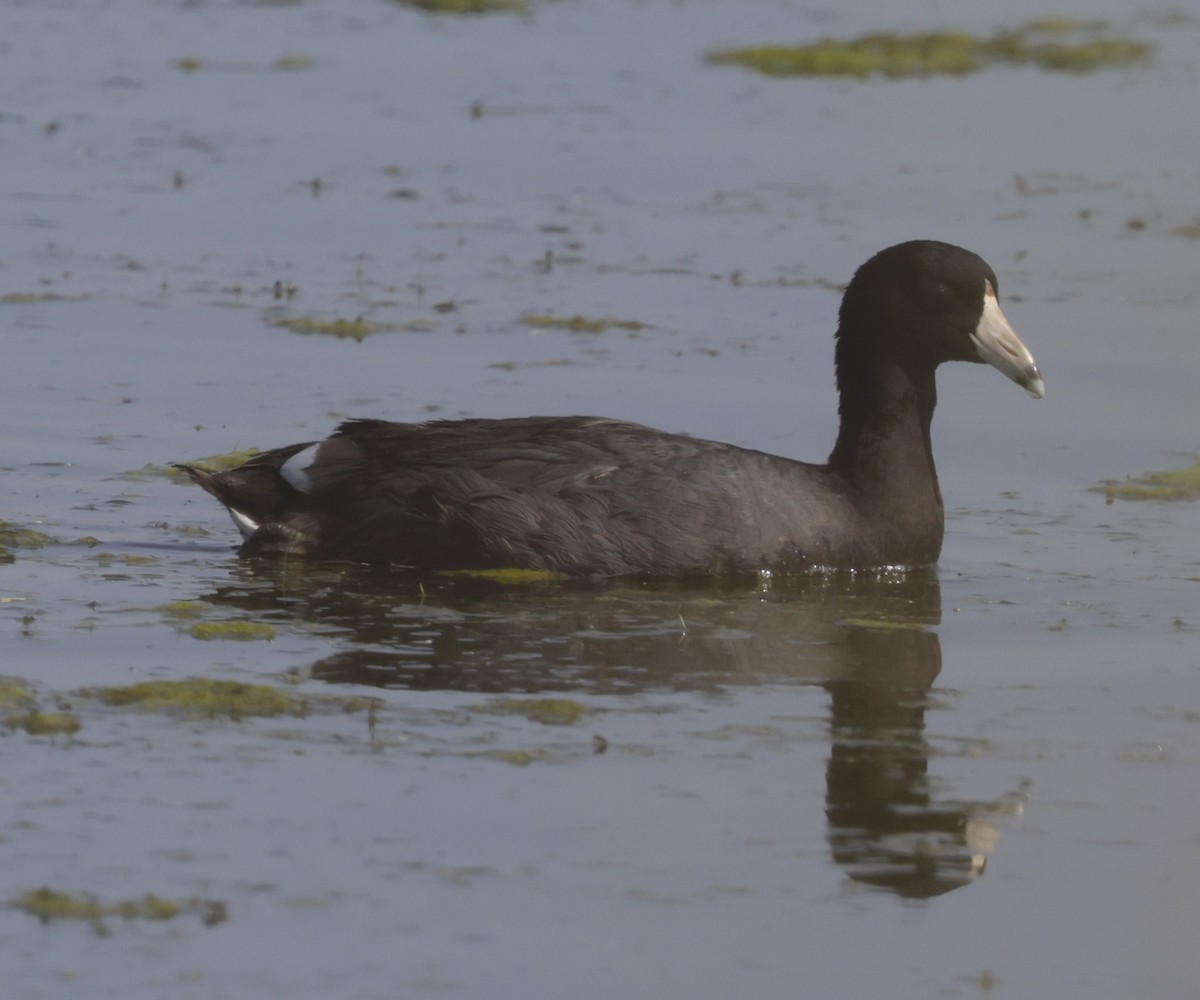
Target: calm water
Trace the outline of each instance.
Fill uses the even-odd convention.
[[[1200,217],[1199,13],[1192,4],[1138,13],[1098,0],[1072,10],[1157,46],[1151,66],[1079,76],[1001,69],[962,79],[891,82],[769,80],[702,62],[715,45],[957,26],[987,33],[1047,12],[1037,6],[928,3],[821,7],[781,0],[539,3],[532,15],[438,20],[389,3],[73,3],[0,5],[1,518],[57,539],[0,567],[0,674],[28,680],[44,712],[67,706],[83,724],[75,737],[0,737],[0,899],[45,886],[110,903],[152,895],[223,903],[226,919],[51,921],[0,908],[6,997],[467,997],[1191,997],[1200,976],[1196,765],[1200,754],[1200,511],[1190,503],[1106,503],[1098,482],[1189,462],[1200,446],[1195,404],[1198,241],[1173,232]],[[948,239],[981,252],[997,269],[1008,316],[1044,367],[1049,397],[1036,404],[989,368],[944,368],[934,444],[949,512],[944,559],[934,574],[701,588],[622,585],[508,588],[401,579],[344,568],[258,566],[235,559],[233,526],[209,498],[144,467],[325,435],[338,418],[596,412],[814,460],[827,454],[836,428],[830,357],[840,283],[876,249],[915,236]],[[309,698],[306,717],[200,720],[102,707],[81,688],[200,677],[254,681]],[[363,318],[391,327],[360,342],[289,332],[279,320]],[[525,314],[619,318],[646,326],[594,334],[530,329]],[[199,641],[190,626],[235,621],[273,625],[272,641]]]

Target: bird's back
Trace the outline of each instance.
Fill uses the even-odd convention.
[[[593,417],[533,417],[504,420],[469,420],[406,424],[369,420],[344,423],[329,440],[271,451],[228,473],[192,476],[256,529],[248,535],[250,549],[293,547],[313,556],[393,563],[420,569],[529,568],[578,575],[675,575],[750,572],[773,567],[809,568],[828,562],[854,521],[847,497],[835,489],[827,469],[734,446],[657,431],[640,425]]]

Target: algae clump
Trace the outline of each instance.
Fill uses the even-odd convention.
[[[6,564],[15,562],[15,555],[11,550],[15,548],[40,548],[56,541],[53,537],[37,530],[18,526],[0,519],[0,564]]]
[[[6,677],[0,677],[0,708],[7,709],[32,709],[36,702],[29,683],[22,678]]]
[[[76,716],[69,712],[43,712],[38,707],[37,700],[29,683],[22,678],[0,677],[0,711],[6,712],[3,722],[11,730],[21,730],[32,736],[42,736],[71,735],[79,731],[81,725]]]
[[[279,56],[271,65],[272,70],[290,72],[311,69],[315,64],[315,59],[312,55],[305,53],[289,53]]]
[[[276,629],[269,624],[249,621],[217,621],[215,622],[198,622],[188,627],[187,632],[192,636],[203,641],[224,640],[246,641],[273,640],[276,636]]]
[[[553,581],[563,579],[562,574],[555,571],[512,567],[513,568],[444,570],[436,571],[436,576],[445,577],[480,580],[503,585],[520,585]]]
[[[977,71],[982,65],[982,44],[971,35],[949,32],[911,35],[872,34],[849,40],[826,39],[807,45],[762,45],[714,52],[709,59],[716,64],[739,64],[771,76],[866,76],[880,74],[893,77],[938,74],[960,75]]]
[[[307,713],[307,702],[293,694],[267,686],[226,680],[193,679],[178,681],[167,680],[143,682],[131,685],[86,689],[81,693],[115,707],[132,707],[152,711],[179,712],[186,715],[200,717],[222,716],[237,719],[249,717],[301,716]]]
[[[1189,239],[1200,239],[1200,218],[1196,218],[1189,222],[1178,225],[1170,230],[1171,234],[1177,236]]]
[[[529,699],[507,698],[500,698],[484,703],[471,706],[469,710],[484,714],[515,715],[546,725],[573,725],[587,713],[587,708],[578,701],[565,698],[537,698]]]
[[[1084,73],[1107,67],[1117,67],[1130,65],[1147,60],[1151,50],[1147,44],[1125,39],[1098,39],[1078,44],[1046,44],[1034,46],[1030,52],[1030,59],[1041,68],[1054,71]]]
[[[848,39],[825,38],[813,43],[796,45],[764,45],[723,49],[709,53],[708,60],[715,64],[738,64],[770,76],[850,76],[860,78],[879,75],[895,78],[970,74],[998,64],[1020,65],[1029,64],[1050,71],[1087,72],[1103,68],[1126,66],[1147,60],[1152,46],[1132,39],[1098,36],[1106,29],[1103,23],[1047,18],[1029,22],[1018,29],[983,38],[959,30],[910,34],[875,33]]]
[[[187,620],[201,617],[209,606],[203,602],[194,600],[181,600],[157,606],[155,610],[170,618],[177,620]]]
[[[6,549],[18,547],[27,548],[39,548],[54,542],[55,540],[52,536],[36,530],[19,526],[7,521],[0,520],[0,549]]]
[[[71,919],[98,920],[106,914],[106,908],[96,900],[89,897],[75,895],[43,887],[24,892],[11,901],[12,906],[37,917],[44,922],[56,919]]]
[[[209,472],[225,471],[240,466],[263,452],[259,449],[238,449],[197,459],[188,463]],[[186,479],[186,473],[172,465],[169,469],[171,475]]]
[[[351,339],[360,342],[371,334],[390,330],[394,327],[369,321],[362,317],[351,319],[340,318],[325,320],[308,317],[293,317],[273,321],[273,325],[301,334],[316,334],[331,335],[341,339]]]
[[[544,756],[533,751],[518,749],[497,749],[468,754],[469,757],[497,760],[515,766],[523,767],[534,763]]]
[[[224,902],[202,900],[193,898],[180,903],[149,893],[142,897],[105,903],[89,895],[69,893],[44,886],[39,888],[25,891],[9,901],[11,906],[35,917],[43,923],[59,920],[81,920],[91,922],[99,933],[107,932],[102,921],[106,918],[118,918],[129,921],[137,919],[167,921],[187,912],[199,914],[207,926],[214,926],[228,918]]]
[[[238,467],[262,453],[261,449],[250,448],[237,450],[190,460],[186,463],[207,472],[219,472]],[[143,467],[126,471],[122,476],[127,479],[138,480],[161,476],[170,478],[182,483],[192,482],[186,472],[177,464],[163,465],[148,463]]]
[[[1200,499],[1200,458],[1191,465],[1184,468],[1152,471],[1136,477],[1130,477],[1123,481],[1107,481],[1094,489],[1105,493],[1107,502],[1111,503],[1118,499],[1131,501],[1152,500],[1191,500]]]
[[[54,302],[67,300],[63,296],[53,292],[11,292],[0,296],[0,304],[7,305],[24,305],[45,302]]]
[[[565,317],[548,314],[528,314],[521,317],[521,322],[531,327],[543,329],[563,329],[575,333],[602,333],[612,328],[634,331],[645,329],[647,324],[637,321],[606,318],[589,319],[579,315]]]
[[[34,707],[27,712],[8,716],[4,723],[12,729],[20,729],[32,736],[53,735],[72,735],[80,730],[81,724],[75,715],[69,712],[42,712]]]

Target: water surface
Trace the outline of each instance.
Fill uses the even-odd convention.
[[[1196,450],[1196,241],[1176,232],[1197,218],[1196,17],[1092,0],[1074,12],[1156,45],[1149,66],[1078,76],[1003,68],[956,80],[769,80],[703,62],[712,47],[878,30],[1002,29],[991,5],[820,8],[787,2],[539,3],[530,15],[440,19],[390,4],[118,3],[0,7],[0,189],[4,519],[55,539],[0,566],[1,673],[28,681],[42,711],[71,711],[83,727],[71,737],[7,730],[0,742],[0,896],[46,887],[112,902],[145,896],[222,902],[225,920],[50,922],[0,909],[0,953],[12,997],[779,996],[1187,996],[1195,991],[1197,686],[1198,509],[1188,503],[1106,503],[1101,481],[1190,462]],[[518,587],[401,579],[347,567],[275,567],[239,562],[231,523],[207,496],[144,467],[322,436],[341,418],[597,412],[812,460],[827,454],[837,424],[831,372],[839,284],[883,245],[925,236],[969,245],[996,267],[1008,316],[1045,369],[1049,396],[1034,404],[989,368],[945,368],[933,437],[949,516],[943,560],[935,573],[685,587],[620,584]],[[202,676],[279,686],[311,701],[304,717],[199,718],[105,708],[81,689]],[[369,320],[392,328],[361,341],[289,332],[279,319]],[[633,320],[645,327],[584,334],[530,327],[523,315]],[[198,640],[194,622],[270,624],[273,641]],[[1012,24],[1047,12],[1019,3]]]

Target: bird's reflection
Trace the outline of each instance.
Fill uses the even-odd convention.
[[[981,874],[998,836],[1000,818],[1021,811],[1026,796],[1023,787],[992,802],[937,801],[932,794],[928,774],[930,751],[923,731],[930,686],[940,666],[940,647],[932,631],[890,636],[885,630],[852,629],[848,638],[863,671],[825,684],[831,695],[831,749],[826,772],[826,808],[829,841],[834,858],[854,879],[910,897],[927,898],[965,885]]]
[[[700,586],[677,584],[537,584],[513,587],[472,579],[409,580],[356,567],[289,567],[240,562],[233,582],[206,599],[260,616],[296,620],[338,636],[341,650],[311,665],[312,676],[329,681],[415,689],[505,693],[570,691],[613,694],[671,690],[710,690],[730,685],[799,682],[822,686],[831,694],[826,799],[829,844],[835,860],[853,879],[909,897],[931,897],[967,884],[980,874],[996,840],[999,818],[1021,809],[1023,790],[990,802],[936,799],[928,781],[930,751],[924,731],[931,686],[941,670],[939,585],[935,572],[846,575]]]

